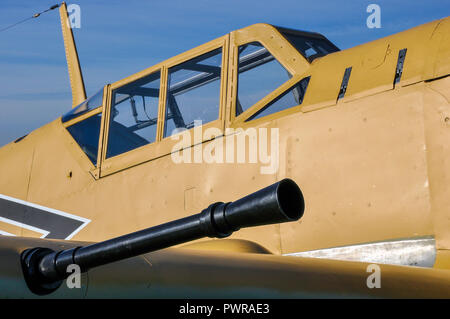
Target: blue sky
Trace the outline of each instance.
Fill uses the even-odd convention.
[[[184,51],[237,29],[256,23],[263,22],[291,28],[320,32],[342,49],[347,48],[392,34],[437,19],[450,16],[450,2],[446,0],[417,0],[403,1],[397,0],[369,1],[359,0],[345,1],[327,0],[305,1],[300,0],[218,1],[197,0],[185,1],[171,0],[137,1],[103,1],[82,0],[70,2],[81,6],[81,28],[74,31],[88,96],[94,93],[106,83],[111,83]],[[0,33],[0,146],[5,144],[59,117],[71,108],[71,96],[58,10],[54,10]],[[48,8],[59,0],[1,0],[0,5],[0,29]],[[371,2],[381,6],[381,29],[369,29],[366,25],[367,14],[366,9]]]

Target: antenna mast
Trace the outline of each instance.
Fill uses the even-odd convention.
[[[86,100],[86,95],[83,77],[79,61],[78,55],[74,38],[68,15],[66,3],[64,1],[59,8],[63,38],[69,75],[72,94],[72,107],[76,106],[85,100]]]

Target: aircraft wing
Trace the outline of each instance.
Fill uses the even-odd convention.
[[[368,263],[273,255],[268,253],[247,253],[181,248],[166,249],[142,255],[99,267],[81,275],[81,288],[69,288],[65,282],[54,292],[43,297],[48,298],[450,298],[450,271],[441,269],[379,264],[380,288],[369,288],[367,283],[372,272],[368,270]],[[43,247],[59,250],[90,244],[83,242],[0,236],[0,298],[36,298],[41,296],[33,294],[26,285],[21,265],[21,254],[25,249],[33,247]]]

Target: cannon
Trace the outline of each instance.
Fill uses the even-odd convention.
[[[241,228],[295,221],[301,218],[305,208],[302,192],[295,182],[289,179],[285,179],[233,202],[216,202],[197,214],[115,238],[86,246],[73,248],[56,252],[48,248],[37,247],[25,250],[21,255],[22,268],[28,288],[34,293],[40,295],[46,295],[56,290],[69,275],[66,270],[69,265],[75,264],[80,267],[81,272],[86,272],[90,269],[107,264],[205,237],[218,238],[225,238]]]

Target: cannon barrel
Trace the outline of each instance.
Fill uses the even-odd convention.
[[[47,294],[57,289],[63,280],[68,277],[67,267],[72,264],[78,265],[83,273],[95,267],[187,242],[205,237],[225,238],[241,228],[255,226],[294,221],[298,220],[304,213],[304,201],[302,193],[296,183],[288,178],[233,202],[226,203],[218,202],[211,205],[200,213],[153,227],[101,242],[86,246],[69,249],[56,252],[46,248],[33,248],[22,252],[22,266],[28,286],[34,293],[42,295]]]

